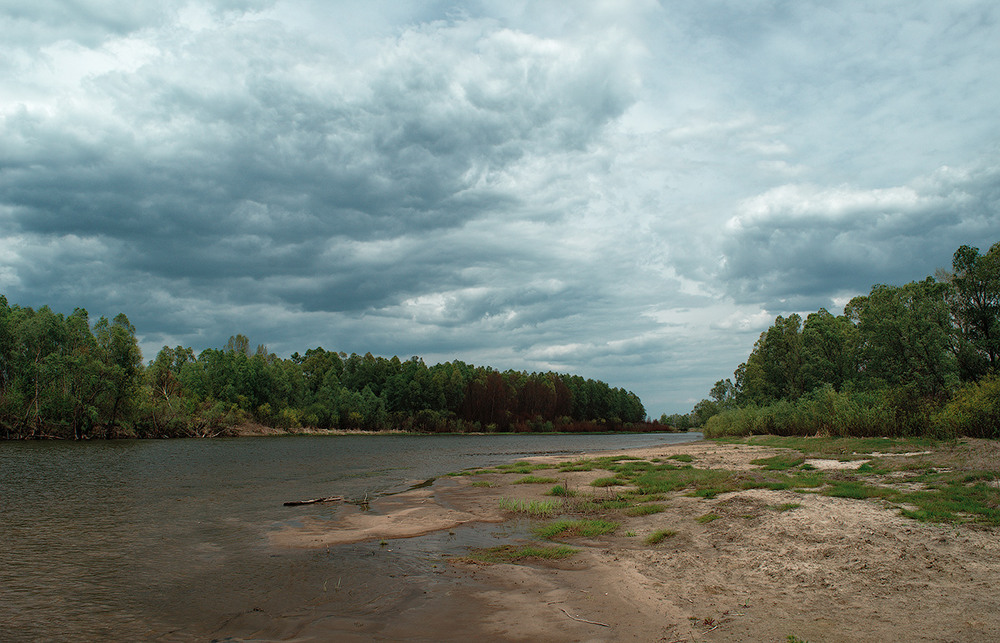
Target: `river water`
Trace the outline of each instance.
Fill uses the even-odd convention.
[[[644,447],[700,439],[700,434],[402,436],[303,436],[201,440],[0,443],[0,641],[189,640],[299,640],[395,638],[387,621],[448,580],[441,556],[463,553],[466,546],[491,544],[519,529],[517,525],[482,525],[411,539],[302,551],[280,550],[268,545],[267,532],[297,524],[305,518],[335,521],[338,507],[332,504],[285,507],[282,502],[334,495],[356,498],[396,492],[451,471],[493,465],[527,456]]]

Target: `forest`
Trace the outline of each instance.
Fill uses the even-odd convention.
[[[405,360],[312,349],[282,359],[237,333],[224,347],[195,354],[192,348],[164,346],[151,362],[144,363],[133,326],[124,314],[92,323],[82,307],[65,316],[44,306],[36,310],[11,304],[0,294],[0,439],[47,438],[207,437],[237,434],[250,425],[293,431],[308,429],[437,432],[485,432],[663,430],[657,423],[646,423],[645,410],[636,394],[576,375],[505,371],[453,361],[428,367],[418,356]]]
[[[1000,437],[1000,242],[983,254],[977,248],[963,245],[954,252],[951,270],[939,270],[935,276],[901,286],[874,285],[868,294],[851,299],[839,316],[821,309],[802,318],[797,314],[776,318],[774,324],[761,334],[747,360],[736,368],[733,378],[717,381],[710,394],[687,415],[660,419],[686,427],[703,426],[706,436],[763,434],[861,436]]]

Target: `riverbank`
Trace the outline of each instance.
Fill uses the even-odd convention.
[[[430,486],[372,500],[371,511],[344,510],[331,530],[329,523],[305,524],[273,533],[272,542],[283,547],[322,547],[374,539],[391,539],[545,512],[546,503],[563,503],[549,515],[531,518],[531,525],[552,527],[557,515],[568,520],[617,523],[607,534],[573,537],[590,523],[574,522],[549,542],[541,535],[520,539],[505,551],[475,551],[449,557],[447,590],[421,600],[417,613],[401,615],[410,639],[482,636],[492,640],[605,641],[786,641],[790,636],[813,641],[853,641],[861,639],[935,641],[1000,639],[1000,599],[992,589],[1000,573],[1000,547],[995,523],[998,445],[976,440],[937,445],[827,441],[795,449],[769,444],[702,442],[575,457],[550,456],[440,479]],[[924,517],[937,488],[982,493],[985,514],[974,503],[953,507],[947,522],[927,522],[902,516],[901,511]],[[578,550],[569,558],[480,562],[528,553],[520,546],[554,547],[558,541]],[[432,629],[462,613],[461,625],[441,632]]]

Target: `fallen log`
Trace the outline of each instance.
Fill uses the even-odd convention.
[[[285,506],[294,506],[330,502],[339,502],[345,499],[341,496],[332,496],[328,497],[297,501],[290,501],[282,503]]]

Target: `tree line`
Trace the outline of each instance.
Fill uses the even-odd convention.
[[[207,349],[196,355],[191,347],[163,347],[151,362],[144,364],[134,328],[124,314],[91,323],[87,311],[79,307],[66,317],[44,306],[37,309],[12,305],[0,294],[0,436],[8,439],[49,437],[74,438],[209,436],[232,434],[238,427],[255,424],[280,429],[398,430],[436,432],[663,430],[657,423],[646,423],[644,407],[635,393],[576,375],[506,371],[454,361],[428,367],[419,356],[405,360],[329,351],[319,347],[282,359],[238,333],[224,347]]]
[[[709,394],[684,419],[688,425],[704,425],[707,436],[759,434],[804,435],[820,433],[861,436],[901,436],[912,435],[1000,437],[1000,242],[983,254],[977,248],[963,245],[954,253],[951,270],[940,270],[935,276],[901,286],[877,284],[867,294],[853,298],[837,316],[822,308],[803,319],[797,314],[776,318],[774,324],[761,334],[747,360],[736,368],[733,378],[717,381]]]

